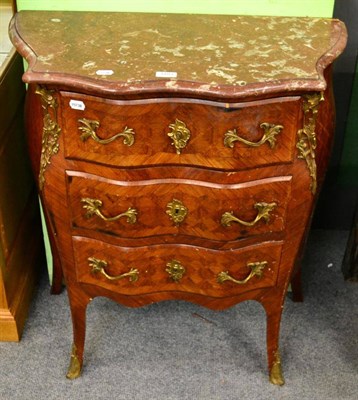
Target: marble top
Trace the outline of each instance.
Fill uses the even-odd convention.
[[[344,50],[346,42],[346,31],[343,23],[337,20],[317,18],[271,17],[219,15],[164,14],[101,12],[76,12],[22,11],[16,15],[10,26],[10,36],[17,49],[29,61],[29,68],[23,79],[28,82],[63,84],[68,86],[81,85],[89,90],[122,93],[149,91],[214,93],[221,95],[240,96],[249,93],[304,90],[323,90],[326,86],[322,71]]]

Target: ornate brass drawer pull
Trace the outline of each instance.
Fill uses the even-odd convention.
[[[224,138],[224,147],[234,148],[234,142],[239,141],[251,147],[258,147],[267,142],[271,148],[274,148],[276,143],[276,135],[280,133],[283,128],[283,125],[276,125],[268,123],[261,123],[260,126],[264,131],[262,138],[256,142],[252,142],[245,139],[239,136],[236,129],[230,130],[225,133]]]
[[[278,205],[275,202],[271,203],[260,202],[255,204],[254,208],[258,210],[258,214],[254,220],[249,222],[241,220],[233,215],[233,212],[226,212],[222,215],[221,220],[221,225],[225,227],[231,226],[231,222],[235,222],[248,227],[254,226],[256,223],[262,219],[267,223],[269,222],[270,218],[270,212]]]
[[[171,138],[173,142],[172,145],[174,145],[176,149],[176,154],[181,154],[181,150],[185,148],[189,139],[191,134],[189,129],[187,128],[185,123],[177,119],[176,119],[174,124],[170,124],[169,127],[171,130],[167,135]]]
[[[99,121],[82,118],[77,121],[84,126],[77,128],[82,132],[80,137],[83,142],[90,138],[91,138],[98,143],[103,144],[108,144],[120,137],[123,137],[123,143],[128,146],[132,146],[134,142],[134,135],[135,133],[132,128],[125,127],[123,132],[118,133],[107,139],[102,139],[97,136],[96,131],[100,125]]]
[[[178,225],[182,222],[183,222],[187,214],[188,210],[180,200],[174,199],[172,201],[167,204],[167,210],[166,212],[169,216],[172,221],[177,225]]]
[[[166,271],[172,279],[173,281],[178,282],[181,280],[186,271],[184,267],[182,266],[180,262],[176,260],[173,260],[169,262],[165,265],[167,266]]]
[[[231,276],[230,276],[228,271],[223,271],[218,274],[217,278],[217,282],[221,284],[225,282],[226,281],[230,281],[240,285],[245,284],[256,275],[259,279],[260,278],[262,277],[264,268],[267,266],[268,262],[267,261],[263,261],[261,262],[257,262],[249,263],[248,262],[247,267],[251,269],[251,271],[249,275],[243,280],[237,280]]]
[[[133,208],[129,207],[127,211],[112,217],[108,217],[104,216],[100,210],[103,204],[101,200],[97,199],[86,198],[82,198],[80,202],[84,203],[83,207],[86,211],[85,217],[89,218],[95,215],[108,222],[112,222],[117,220],[123,217],[127,217],[127,222],[130,224],[134,224],[137,220],[137,210]]]
[[[114,281],[115,280],[119,280],[128,277],[130,282],[134,282],[138,280],[139,276],[139,272],[136,268],[131,268],[130,271],[116,276],[112,276],[108,275],[105,269],[108,265],[107,261],[98,259],[93,257],[89,257],[91,258],[88,258],[90,268],[92,273],[100,273],[105,276],[108,280]]]

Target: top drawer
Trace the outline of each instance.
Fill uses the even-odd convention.
[[[117,101],[70,93],[62,92],[61,96],[63,115],[62,121],[64,136],[66,158],[86,160],[113,166],[123,167],[127,166],[172,165],[185,165],[223,169],[236,169],[291,162],[294,154],[300,108],[300,97],[279,98],[247,103],[228,104],[188,99],[156,99],[129,101]]]

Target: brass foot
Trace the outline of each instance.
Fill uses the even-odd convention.
[[[72,380],[78,378],[81,374],[81,367],[82,367],[77,355],[77,349],[75,343],[74,345],[73,343],[71,356],[70,363],[66,377]]]
[[[285,383],[282,372],[280,356],[279,352],[277,351],[275,355],[275,359],[272,367],[270,373],[270,382],[273,384],[282,386]]]

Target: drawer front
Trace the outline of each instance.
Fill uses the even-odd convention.
[[[108,100],[65,93],[62,93],[62,102],[65,148],[65,154],[67,158],[92,161],[113,166],[136,166],[161,164],[182,165],[191,165],[221,169],[237,169],[292,161],[295,147],[300,106],[299,98],[279,99],[237,104],[231,106],[224,103],[205,102],[199,103],[192,100],[142,100],[128,102]],[[83,110],[73,109],[68,105],[81,101]]]
[[[162,180],[129,182],[110,181],[88,174],[84,178],[77,172],[68,171],[68,182],[73,229],[80,228],[98,231],[125,238],[135,238],[162,235],[186,235],[221,241],[234,240],[244,237],[280,231],[284,229],[286,212],[291,190],[291,177],[277,177],[242,184],[224,185],[196,181]]]
[[[124,248],[106,244],[100,241],[74,236],[73,241],[76,270],[76,274],[78,282],[99,286],[109,290],[128,295],[134,295],[170,291],[181,291],[206,295],[216,297],[225,297],[260,288],[272,287],[276,284],[280,261],[282,242],[272,242],[241,249],[226,251],[218,251],[184,245],[168,245],[131,248]]]

